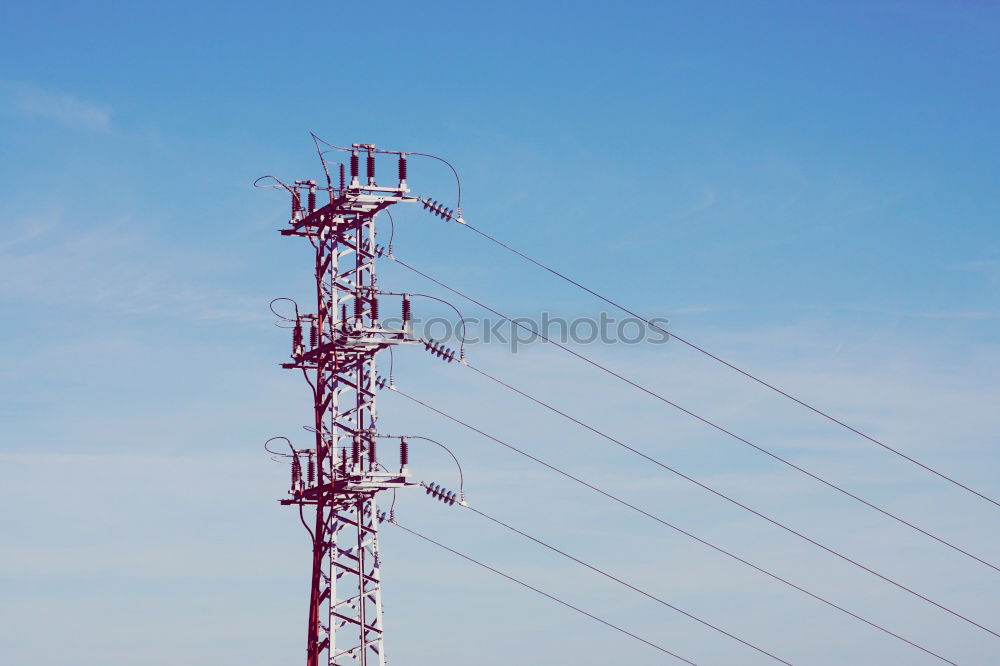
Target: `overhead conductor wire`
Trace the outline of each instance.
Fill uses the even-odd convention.
[[[853,499],[902,524],[950,548],[999,572],[1000,568],[993,564],[944,539],[933,534],[906,520],[815,474],[779,455],[674,402],[654,391],[597,362],[582,354],[509,317],[478,300],[446,284],[396,257],[389,257],[411,271],[492,313],[589,364],[726,435],[817,481],[838,492]],[[714,490],[686,476],[651,457],[621,443],[616,442],[640,456],[716,494]]]
[[[458,223],[486,239],[518,256],[564,281],[586,292],[617,309],[641,321],[652,328],[673,338],[692,349],[724,365],[763,386],[907,461],[970,493],[1000,508],[1000,502],[947,475],[837,418],[800,398],[795,396],[694,343],[660,326],[632,310],[539,261],[460,218],[452,218]]]
[[[956,663],[896,634],[814,594],[726,551],[668,523],[664,524],[747,565],[837,609],[876,628],[949,664]],[[470,505],[467,502],[459,505],[503,527],[583,565],[644,595],[673,608],[668,604],[635,587],[564,552]],[[664,522],[653,516],[649,516],[660,522]]]
[[[765,655],[776,661],[791,666],[789,662],[756,645],[737,636],[636,586],[598,567],[588,563],[501,520],[473,507],[466,502],[456,505],[467,509],[480,516],[587,568],[604,577],[632,590],[701,624]]]
[[[923,469],[999,507],[1000,502],[915,459],[901,451],[882,442],[843,421],[724,359],[688,340],[662,327],[621,304],[605,296],[478,228],[465,220],[461,211],[461,181],[455,168],[443,158],[433,155],[414,153],[443,162],[450,168],[456,179],[457,191],[457,203],[455,213],[439,214],[444,219],[450,219],[474,232],[484,238],[572,285],[586,292],[621,311],[638,319],[650,327],[675,339],[692,349],[724,365],[757,383],[808,409],[813,412]]]
[[[608,621],[510,575],[460,552],[403,525],[397,521],[393,521],[392,524],[410,534],[464,559],[506,579],[579,613],[668,655],[693,666],[697,666],[696,663],[675,653],[660,645],[642,637]]]
[[[760,568],[676,527],[657,517],[611,494],[542,460],[511,444],[491,435],[480,429],[395,387],[392,391],[462,426],[543,466],[564,476],[665,525],[683,533],[717,550],[737,559],[770,576],[788,584],[875,627],[891,633],[881,627],[829,602]],[[998,638],[1000,634],[969,618],[890,578],[831,548],[757,511],[718,491],[712,490],[715,494],[792,534],[906,592]],[[937,655],[893,633],[892,635],[931,654]]]

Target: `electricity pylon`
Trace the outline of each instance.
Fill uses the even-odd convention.
[[[307,640],[307,666],[354,664],[384,666],[385,659],[378,535],[379,513],[375,499],[379,491],[417,485],[409,480],[405,447],[400,452],[399,471],[389,471],[376,455],[376,391],[382,381],[376,376],[376,353],[391,346],[415,342],[408,337],[409,301],[404,296],[402,329],[388,329],[380,325],[376,262],[383,249],[376,245],[376,215],[393,204],[413,201],[406,183],[406,155],[398,152],[399,185],[380,188],[375,179],[376,153],[386,153],[369,144],[354,144],[350,154],[350,180],[347,184],[342,163],[338,188],[327,178],[327,188],[317,187],[316,181],[297,181],[291,186],[292,212],[288,226],[280,234],[307,238],[315,250],[316,313],[294,315],[291,361],[281,366],[303,371],[314,397],[313,448],[293,449],[291,497],[280,500],[283,505],[298,505],[303,524],[308,527],[304,509],[311,506],[316,511],[311,524],[312,560]],[[367,183],[359,181],[359,152],[367,153]],[[317,192],[328,194],[328,202],[317,208]]]

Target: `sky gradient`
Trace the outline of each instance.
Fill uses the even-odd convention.
[[[307,442],[311,402],[301,378],[278,367],[288,353],[288,332],[275,328],[266,304],[281,295],[309,302],[312,257],[306,242],[277,235],[288,210],[285,195],[250,187],[264,173],[290,180],[322,177],[308,132],[342,145],[358,141],[445,156],[462,174],[462,211],[472,223],[649,316],[665,317],[679,333],[995,498],[1000,494],[1000,357],[999,6],[991,2],[258,3],[7,2],[0,11],[0,390],[0,501],[0,663],[45,666],[132,666],[299,663],[304,653],[309,544],[296,516],[275,502],[287,490],[287,473],[260,448],[274,434]],[[798,664],[940,663],[920,652],[564,480],[387,391],[378,403],[383,430],[427,435],[446,443],[462,461],[470,503]],[[998,573],[921,537],[546,345],[470,347],[474,363],[997,631]],[[964,665],[1000,661],[1000,641],[867,575],[454,365],[412,350],[395,358],[399,387]],[[994,563],[1000,561],[999,511],[673,342],[663,345],[586,345],[578,350]],[[388,653],[391,664],[671,664],[668,658],[386,525],[381,536]],[[397,502],[399,521],[702,663],[766,664],[759,654],[465,512],[412,491]],[[461,229],[413,209],[396,213],[395,253],[505,313],[597,318],[604,305]],[[455,181],[438,162],[413,158],[409,178],[415,192],[452,204]],[[454,466],[438,449],[414,446],[412,467],[420,480],[456,486]],[[379,269],[385,289],[447,294],[390,263]],[[450,316],[442,306],[419,302],[418,316]],[[485,313],[448,296],[469,317]]]

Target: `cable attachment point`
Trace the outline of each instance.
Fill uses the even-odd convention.
[[[456,352],[453,350],[433,340],[422,340],[421,341],[424,345],[426,350],[430,351],[434,355],[450,363],[454,361],[456,357]]]
[[[293,329],[293,338],[292,347],[293,347],[291,356],[293,359],[297,359],[301,357],[303,353],[303,330],[301,318],[297,316]]]
[[[291,489],[293,493],[302,491],[302,474],[301,463],[297,454],[293,454],[291,466]]]
[[[360,187],[360,183],[358,178],[359,174],[359,155],[357,150],[352,150],[350,161],[350,170],[351,180],[349,186],[350,188],[355,189]]]
[[[398,188],[402,190],[408,190],[407,182],[407,159],[405,153],[399,153],[398,170],[399,183]]]
[[[455,492],[446,489],[438,484],[433,483],[431,484],[423,484],[428,494],[450,506],[455,504],[457,496]]]
[[[430,211],[443,219],[455,220],[454,211],[447,208],[441,203],[431,199],[425,199],[421,198],[420,200],[424,207],[424,209]]]

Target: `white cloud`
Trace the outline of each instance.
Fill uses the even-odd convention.
[[[5,226],[19,231],[8,237],[0,237],[0,278],[6,287],[0,301],[56,306],[87,304],[118,313],[156,313],[191,316],[206,320],[255,321],[266,319],[260,302],[216,285],[206,284],[199,279],[199,269],[212,265],[211,250],[196,249],[158,240],[149,228],[136,227],[133,220],[119,219],[89,226],[74,220],[75,233],[69,236],[59,231],[70,220],[59,210],[5,222]],[[51,289],[51,276],[59,272],[74,275],[57,290]],[[184,270],[177,269],[183,260]]]
[[[53,121],[67,126],[94,131],[108,131],[111,126],[111,111],[110,107],[64,92],[45,88],[32,84],[13,82],[0,83],[0,97],[4,106],[10,110],[21,114]]]

